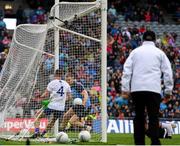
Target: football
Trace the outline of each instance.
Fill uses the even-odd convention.
[[[91,135],[89,131],[82,131],[80,132],[78,137],[81,142],[86,142],[90,141],[91,137]]]
[[[80,98],[75,98],[74,101],[74,105],[82,105],[82,99]]]
[[[59,132],[56,136],[56,141],[59,143],[67,143],[69,140],[68,135],[64,132]]]

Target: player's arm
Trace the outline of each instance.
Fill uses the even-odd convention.
[[[53,95],[57,94],[56,90],[55,92],[54,90],[54,86],[53,88],[54,84],[54,81],[51,81],[48,85],[46,89],[42,95],[40,96],[43,98],[47,99],[48,98],[52,98]]]
[[[133,71],[133,53],[135,52],[131,52],[129,56],[126,60],[123,67],[123,73],[121,81],[122,86],[121,87],[122,92],[121,95],[123,98],[128,98],[130,93],[130,83]]]
[[[46,98],[49,96],[49,90],[48,92],[47,88],[41,96],[41,98],[43,98],[41,102],[41,104],[45,107],[47,107],[49,103],[49,99]]]
[[[83,103],[82,103],[85,107],[86,105],[86,104],[88,97],[88,92],[84,89],[81,93],[81,94],[83,97]]]
[[[66,100],[69,101],[72,99],[72,96],[70,92],[67,92],[67,95]]]
[[[40,96],[43,98],[45,98],[49,96],[49,92],[46,88],[45,92]]]
[[[50,82],[48,85],[45,91],[44,91],[44,93],[40,96],[45,99],[44,100],[42,100],[42,105],[46,107],[48,106],[49,103],[49,104],[52,97],[56,92],[54,93],[54,91],[53,91],[53,86],[52,85],[53,85],[53,82]],[[51,94],[51,95],[50,94]],[[49,95],[50,95],[50,96]],[[48,97],[49,97],[49,98]]]
[[[170,62],[166,55],[163,53],[162,58],[161,71],[162,69],[164,82],[165,88],[165,98],[167,98],[167,99],[171,97],[173,88],[173,83],[174,85],[173,78],[173,73]]]
[[[71,88],[69,84],[66,86],[68,86],[66,98],[66,101],[68,101],[72,100]]]

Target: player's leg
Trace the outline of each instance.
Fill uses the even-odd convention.
[[[167,135],[170,139],[171,138],[173,133],[173,129],[170,123],[161,123],[161,127],[167,129]]]
[[[92,129],[91,126],[90,126],[86,124],[87,120],[85,123],[85,119],[87,116],[87,114],[88,116],[91,110],[91,107],[87,108],[87,109],[82,105],[75,105],[74,104],[73,109],[75,112],[75,113],[79,119],[78,119],[76,124],[75,122],[76,125],[80,127],[89,131]]]
[[[66,130],[68,130],[71,126],[85,129],[89,131],[91,130],[91,127],[85,124],[85,120],[83,118],[79,118],[76,114],[74,114],[69,121],[67,125]]]
[[[34,134],[30,137],[32,138],[36,138],[40,136],[40,127],[39,129],[40,123],[40,119],[46,116],[45,115],[45,114],[44,111],[34,123],[35,129],[34,130]],[[40,110],[38,111],[37,112],[35,115],[36,118],[40,113],[41,111]]]
[[[143,93],[135,92],[133,93],[132,94],[133,104],[135,105],[134,109],[136,114],[135,115],[133,122],[134,126],[134,141],[136,145],[145,145],[145,125],[144,127],[145,123],[145,103],[144,96],[141,94]]]
[[[65,130],[67,130],[71,128],[71,126],[76,126],[77,124],[78,119],[79,119],[75,113],[70,119],[68,122],[68,124],[66,126]]]
[[[149,130],[151,137],[151,144],[154,145],[158,145],[160,144],[159,135],[159,110],[161,98],[160,94],[151,92],[146,92],[146,94],[144,94],[148,96],[145,96],[144,95],[146,101],[147,109],[148,116],[149,118],[149,122],[148,124]]]
[[[72,108],[70,108],[64,115],[62,121],[60,125],[60,129],[63,130],[64,130],[67,124],[71,117],[75,114]]]
[[[45,130],[43,131],[41,136],[44,136],[47,132],[51,132],[50,131],[54,125],[57,119],[61,119],[60,120],[62,119],[63,111],[52,110],[53,115],[49,122],[48,123],[48,124]]]
[[[58,118],[53,115],[49,122],[48,123],[47,127],[46,128],[42,133],[41,136],[44,136],[48,131],[49,133],[52,127],[53,127],[55,122],[57,119]]]

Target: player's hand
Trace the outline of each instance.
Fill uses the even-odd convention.
[[[82,104],[85,108],[86,107],[86,103],[83,102]]]
[[[124,97],[122,98],[128,99],[130,94],[129,92],[123,91],[121,93],[121,97]]]
[[[41,103],[44,107],[47,107],[50,102],[47,98],[46,100],[42,100]]]

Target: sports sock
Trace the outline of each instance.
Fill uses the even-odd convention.
[[[42,135],[45,135],[47,132],[45,129],[42,133]]]
[[[35,133],[39,133],[40,132],[39,128],[35,128]]]
[[[71,124],[72,123],[68,122],[66,127],[65,130],[66,130],[70,129],[71,125]]]

